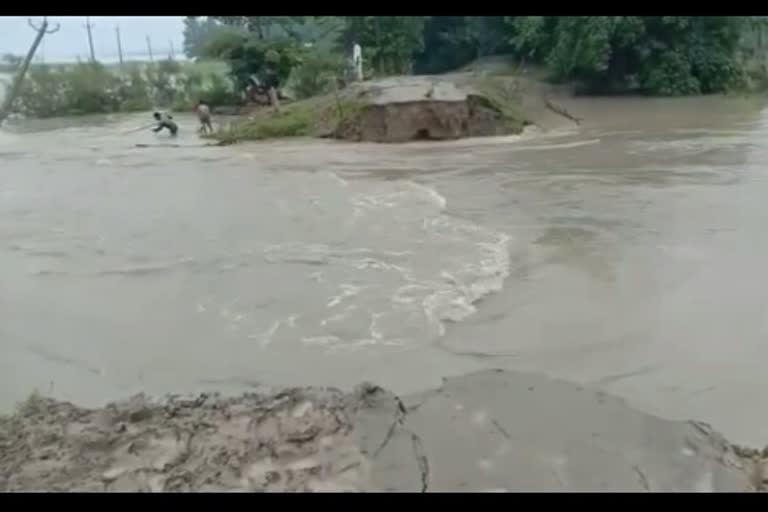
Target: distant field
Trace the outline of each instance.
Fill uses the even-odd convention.
[[[225,62],[213,60],[196,61],[183,59],[175,61],[181,65],[182,70],[192,70],[206,75],[213,74],[227,74],[228,70],[228,66]],[[164,61],[160,60],[152,62],[145,60],[125,60],[122,66],[125,69],[130,69],[136,67],[147,67],[158,64]],[[31,67],[46,65],[53,68],[62,67],[70,67],[78,65],[78,63],[68,62],[62,62],[58,63],[33,63]],[[9,79],[13,74],[14,70],[8,66],[0,64],[0,83],[4,79]],[[110,62],[102,64],[106,67],[117,72],[121,69],[121,64],[117,63]]]
[[[211,74],[227,74],[229,68],[225,62],[212,60],[197,61],[187,60],[179,60],[175,62],[178,62],[183,70],[195,71],[206,75]],[[156,61],[152,62],[146,61],[124,61],[123,68],[140,67],[146,67],[158,64],[163,61]],[[118,72],[121,66],[119,63],[107,63],[105,66]]]

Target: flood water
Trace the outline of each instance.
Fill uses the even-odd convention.
[[[580,130],[569,126],[513,137],[399,145],[347,144],[314,140],[293,140],[222,148],[202,146],[191,118],[182,120],[182,134],[175,142],[135,128],[147,121],[140,116],[33,123],[0,133],[0,408],[7,409],[34,390],[91,405],[141,392],[239,391],[257,383],[351,386],[367,379],[402,393],[435,385],[441,378],[491,366],[532,371],[600,387],[662,417],[708,421],[735,441],[763,446],[768,440],[768,371],[768,287],[764,270],[768,255],[768,118],[759,102],[724,97],[679,100],[612,99],[572,101],[567,108],[586,119]]]

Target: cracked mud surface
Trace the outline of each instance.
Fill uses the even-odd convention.
[[[237,491],[241,492],[384,491],[421,492],[461,491],[490,492],[521,491],[736,491],[763,490],[763,452],[732,446],[704,423],[667,421],[630,409],[621,400],[572,385],[535,376],[499,371],[487,371],[446,380],[439,389],[401,398],[367,383],[348,393],[332,389],[301,388],[245,394],[235,398],[212,395],[154,400],[141,396],[93,410],[41,397],[30,397],[12,417],[0,419],[0,491]]]

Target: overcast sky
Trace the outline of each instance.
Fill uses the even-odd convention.
[[[177,54],[182,54],[183,28],[183,17],[155,16],[92,16],[89,21],[94,25],[92,29],[96,57],[106,60],[114,59],[117,55],[117,48],[115,26],[120,27],[123,52],[127,59],[131,54],[144,56],[147,52],[146,36],[150,36],[154,55],[163,57],[168,55],[172,43]],[[87,34],[84,27],[86,20],[84,16],[76,17],[50,17],[49,22],[58,22],[61,26],[60,31],[44,39],[44,45],[37,51],[45,61],[70,60],[78,57],[85,58],[89,55]],[[26,17],[10,16],[0,16],[0,54],[6,53],[25,54],[35,35],[34,31],[28,26]],[[42,17],[32,17],[33,21],[40,22]]]

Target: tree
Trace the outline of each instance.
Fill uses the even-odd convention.
[[[360,44],[363,48],[365,58],[369,59],[374,69],[380,74],[401,74],[410,72],[412,67],[414,54],[423,48],[423,30],[428,17],[424,16],[346,16],[345,21],[345,28],[342,34],[342,43],[348,48],[355,42]]]
[[[511,41],[518,55],[525,55],[546,65],[557,80],[575,80],[583,82],[591,92],[611,92],[622,89],[636,89],[650,94],[679,95],[717,92],[739,83],[744,76],[738,53],[742,36],[749,27],[751,17],[739,16],[570,16],[544,17],[525,16],[507,18]]]
[[[271,103],[277,108],[278,91],[288,78],[293,68],[297,66],[301,61],[300,51],[295,41],[289,38],[273,38],[268,40],[262,39],[251,34],[230,34],[223,34],[209,41],[204,50],[204,55],[208,57],[223,59],[229,64],[230,72],[236,86],[241,90],[248,90],[253,83],[254,78],[268,91]]]
[[[230,26],[242,28],[254,34],[260,39],[267,39],[271,37],[281,37],[286,36],[291,37],[299,41],[302,33],[301,28],[308,16],[215,16],[211,19]]]
[[[467,21],[468,16],[431,16],[425,22],[422,33],[423,45],[413,56],[415,73],[440,73],[458,68],[468,63],[477,57],[477,49],[471,38]]]
[[[231,28],[218,22],[210,17],[201,18],[201,17],[188,16],[183,19],[184,26],[183,33],[184,41],[183,46],[185,55],[190,58],[200,57],[204,46],[208,41],[224,30]]]
[[[24,59],[23,57],[10,53],[5,53],[0,57],[0,61],[4,63],[8,67],[12,69],[18,68],[22,63]]]
[[[756,16],[230,16],[208,17],[214,25],[231,29],[229,34],[218,34],[204,45],[212,55],[226,55],[240,82],[255,74],[275,83],[283,83],[287,75],[299,62],[305,47],[322,45],[325,50],[347,55],[355,42],[363,47],[364,60],[377,74],[438,73],[456,69],[480,57],[502,54],[546,67],[554,80],[579,82],[587,92],[604,93],[633,90],[650,94],[675,95],[717,92],[742,83],[746,76],[744,63],[751,57],[753,66],[760,58],[766,17]]]
[[[247,90],[253,83],[254,78],[264,87],[270,91],[270,96],[277,98],[277,91],[284,85],[294,68],[301,64],[303,57],[310,57],[304,47],[314,47],[314,51],[327,51],[335,46],[335,39],[343,27],[342,18],[334,16],[260,16],[256,17],[236,16],[224,17],[212,17],[214,21],[239,30],[220,33],[205,43],[202,54],[214,58],[220,58],[228,62],[234,82],[242,90]],[[333,63],[334,68],[338,68],[336,59],[327,59],[326,63]]]
[[[508,27],[503,16],[431,16],[426,20],[423,30],[423,46],[414,56],[414,70],[419,73],[438,73],[456,69],[480,57],[510,52],[510,45],[507,39]]]

